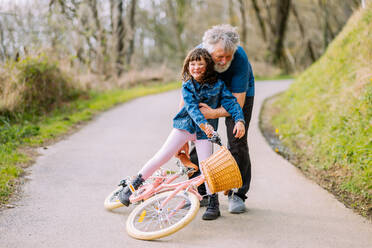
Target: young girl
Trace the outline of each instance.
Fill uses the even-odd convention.
[[[130,184],[136,189],[149,177],[158,169],[176,154],[185,143],[189,141],[194,141],[197,151],[199,161],[202,161],[212,155],[213,144],[207,138],[212,134],[213,130],[217,130],[218,123],[218,119],[206,120],[199,109],[199,103],[205,103],[214,108],[222,106],[229,112],[235,121],[234,133],[237,138],[243,137],[245,133],[243,112],[236,99],[221,80],[218,80],[214,67],[214,63],[207,50],[200,48],[196,48],[189,53],[185,59],[182,74],[183,81],[182,90],[182,94],[185,104],[173,120],[173,129],[162,147],[142,168],[139,172],[137,177]],[[130,203],[129,199],[132,193],[128,185],[119,193],[119,200],[127,207]],[[202,219],[215,219],[219,216],[218,199],[217,200],[217,208],[218,212],[215,211],[214,218],[207,217]],[[217,193],[210,197],[209,204],[211,206],[211,198],[216,199]],[[213,208],[216,205],[214,200]]]

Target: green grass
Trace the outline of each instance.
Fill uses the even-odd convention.
[[[295,79],[295,76],[291,75],[287,75],[281,74],[282,75],[278,75],[273,77],[255,77],[255,81],[260,81],[277,80],[282,80],[291,79]]]
[[[31,157],[23,153],[21,148],[26,147],[38,147],[44,144],[52,141],[71,130],[76,124],[90,120],[96,114],[108,109],[117,104],[126,102],[132,99],[150,94],[158,93],[178,88],[182,85],[178,81],[173,83],[144,86],[140,86],[125,90],[115,90],[102,93],[96,92],[90,92],[88,100],[79,99],[68,103],[56,109],[47,115],[40,116],[36,116],[25,113],[18,114],[17,118],[9,118],[4,115],[0,116],[0,203],[5,203],[9,198],[13,190],[18,177],[23,173],[22,166],[30,163]]]
[[[352,16],[343,30],[329,47],[321,59],[314,64],[295,80],[287,92],[281,96],[275,104],[281,110],[272,120],[273,126],[279,129],[282,142],[287,146],[298,156],[305,157],[305,166],[310,166],[317,169],[331,172],[335,174],[335,179],[341,181],[339,188],[364,199],[371,203],[372,197],[372,67],[372,3],[365,10],[359,11]]]

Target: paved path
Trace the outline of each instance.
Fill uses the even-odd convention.
[[[263,99],[287,88],[290,83],[286,81],[257,82],[254,112],[249,133],[249,140],[253,169],[253,176],[249,198],[246,203],[249,211],[240,215],[232,215],[227,212],[227,199],[221,196],[222,217],[215,221],[207,222],[201,220],[203,208],[189,225],[174,235],[153,242],[134,240],[127,235],[125,229],[125,221],[131,209],[123,208],[113,213],[103,210],[103,200],[124,175],[134,174],[146,160],[155,153],[167,136],[171,128],[171,120],[177,110],[179,90],[138,99],[117,107],[101,115],[77,133],[45,150],[39,150],[42,154],[29,170],[28,181],[25,185],[22,200],[16,202],[17,207],[0,212],[0,248],[39,247],[57,248],[134,247],[268,247],[299,248],[348,247],[353,248],[372,247],[372,225],[337,201],[334,197],[314,183],[308,180],[294,167],[275,153],[266,143],[258,128],[258,113]],[[174,162],[166,164],[171,167]]]

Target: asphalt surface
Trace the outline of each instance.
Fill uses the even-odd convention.
[[[313,182],[307,179],[293,166],[274,152],[266,143],[258,128],[258,116],[261,105],[265,98],[288,88],[290,81],[268,81],[257,83],[254,111],[249,131],[249,143],[253,169],[253,177],[246,205],[248,209],[246,213],[238,215],[227,213],[227,199],[220,194],[222,216],[216,221],[202,221],[203,207],[189,225],[175,234],[156,241],[141,241],[130,238],[125,231],[125,221],[132,208],[122,208],[113,212],[106,211],[103,207],[104,198],[124,176],[134,174],[160,147],[171,130],[171,120],[177,111],[180,94],[179,90],[141,98],[119,106],[100,115],[78,132],[47,148],[38,150],[41,154],[34,165],[27,170],[28,175],[20,201],[14,202],[15,207],[0,212],[0,248],[38,247],[88,248],[101,247],[235,247],[312,247],[359,247],[372,247],[372,224],[345,207],[330,194]],[[220,133],[224,134],[224,125],[221,119]],[[171,167],[175,164],[173,159],[166,166]]]

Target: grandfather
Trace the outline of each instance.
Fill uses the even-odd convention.
[[[207,119],[215,119],[221,117],[226,117],[225,122],[227,131],[228,147],[238,164],[242,177],[243,183],[242,187],[237,190],[232,190],[228,192],[229,206],[229,213],[242,213],[246,210],[244,202],[250,186],[251,176],[251,165],[248,147],[247,136],[253,106],[254,94],[254,78],[251,65],[244,50],[239,44],[239,35],[233,26],[225,24],[213,27],[205,32],[203,38],[203,42],[197,47],[202,47],[208,50],[212,57],[215,63],[215,69],[219,78],[223,80],[229,89],[237,99],[244,112],[245,124],[246,131],[244,137],[240,138],[235,138],[233,133],[234,121],[225,109],[221,107],[214,109],[203,103],[200,103],[200,110]],[[220,216],[218,195],[214,194],[209,200],[207,209],[203,216],[203,220],[214,220]],[[190,154],[192,163],[198,164],[195,148]],[[202,187],[198,192],[205,194]],[[183,104],[183,98],[180,103]]]

